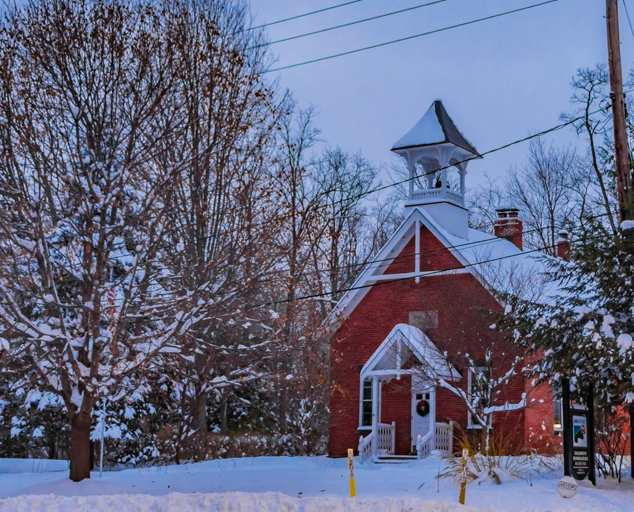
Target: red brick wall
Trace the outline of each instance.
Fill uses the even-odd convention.
[[[527,381],[526,388],[529,403],[525,411],[525,446],[527,453],[536,452],[548,454],[562,453],[563,447],[563,438],[560,432],[554,432],[554,408],[552,391],[549,385],[543,384],[537,387],[533,387],[531,383]]]
[[[470,274],[422,277],[419,283],[409,279],[373,287],[342,324],[331,340],[331,379],[334,387],[331,402],[329,452],[331,456],[345,456],[347,448],[357,448],[359,439],[357,429],[359,421],[359,369],[381,344],[396,324],[409,322],[409,311],[438,310],[438,327],[425,332],[441,351],[447,351],[454,358],[468,352],[475,359],[484,359],[484,348],[492,337],[499,337],[500,354],[495,357],[493,373],[505,371],[504,365],[514,347],[503,347],[501,335],[488,328],[492,322],[486,311],[497,311],[500,306],[479,282]],[[394,420],[397,426],[397,453],[409,453],[410,431],[410,388],[404,385],[406,380],[402,379],[383,386],[382,421],[390,423]],[[457,261],[427,229],[421,229],[421,251],[435,251],[423,256],[421,271],[458,267]],[[437,397],[437,421],[454,421],[464,429],[467,425],[467,413],[459,398],[446,390],[439,390]],[[522,443],[524,436],[524,411],[495,415],[494,429],[513,435]],[[499,398],[513,402],[519,401],[524,388],[521,378],[516,378]],[[390,273],[413,271],[413,263],[405,265],[398,259],[390,267]],[[411,240],[401,253],[407,255],[415,251]],[[465,370],[460,385],[464,390],[467,386],[467,376]]]

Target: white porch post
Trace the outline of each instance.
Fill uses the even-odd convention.
[[[431,396],[430,405],[430,417],[432,438],[431,439],[431,449],[434,450],[436,449],[436,389],[435,387],[431,389],[430,398]]]
[[[378,425],[379,403],[379,383],[378,376],[374,375],[372,378],[372,429],[374,441],[373,444],[373,456],[377,456],[378,438]]]

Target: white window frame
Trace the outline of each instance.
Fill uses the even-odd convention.
[[[361,380],[360,384],[359,407],[359,423],[358,430],[371,430],[373,425],[363,425],[363,402],[364,382],[372,383],[371,377],[370,379]],[[382,391],[382,383],[383,382],[379,381],[378,386],[379,391],[378,404],[378,419],[377,423],[381,423],[381,407],[382,399],[381,401]],[[370,398],[370,403],[372,400],[372,395]],[[370,391],[372,388],[370,385]]]
[[[473,422],[471,412],[467,409],[467,429],[482,429],[482,425]],[[467,395],[470,399],[471,396],[472,380],[472,375],[473,371],[472,368],[468,368],[467,391]],[[490,368],[486,366],[476,366],[475,369],[478,370],[485,370]],[[489,415],[488,421],[489,421],[488,429],[492,430],[491,422],[492,420],[492,415]]]
[[[563,432],[563,400],[553,400],[553,430],[556,432]],[[555,412],[559,409],[559,418],[560,422],[558,424],[555,420],[556,418],[555,416]]]

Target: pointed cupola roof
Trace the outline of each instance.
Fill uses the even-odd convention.
[[[436,100],[417,124],[392,147],[392,151],[396,151],[410,149],[427,146],[449,143],[459,147],[475,156],[480,157],[479,153],[466,139],[458,129],[448,114],[441,101]]]

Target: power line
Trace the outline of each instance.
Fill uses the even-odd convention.
[[[368,50],[418,38],[461,27],[489,20],[511,14],[512,14],[560,1],[558,0],[548,0],[543,2],[489,16],[450,26],[410,36],[373,45],[332,55],[311,60],[289,65],[264,71],[264,73],[269,73],[288,69],[306,65],[336,58],[357,53]]]
[[[298,39],[322,33],[363,23],[411,11],[419,9],[440,3],[446,2],[448,0],[436,0],[431,2],[391,12],[351,22],[306,33],[281,39],[266,43],[254,46],[253,48],[257,48],[267,46]]]
[[[547,245],[528,251],[523,251],[518,254],[507,255],[467,264],[426,273],[423,277],[427,277],[438,274],[475,266],[491,263],[529,254],[542,251],[548,248],[556,247],[556,245]],[[412,275],[413,276],[400,277],[389,280],[384,280],[370,284],[355,286],[339,291],[341,293],[384,285],[406,280],[413,279],[420,276]],[[259,307],[268,306],[287,303],[291,301],[300,300],[305,300],[330,296],[334,292],[325,292],[321,293],[298,297],[291,299],[287,299],[258,304],[253,306],[254,308]],[[603,235],[599,235],[595,237],[590,237],[590,239],[596,239]],[[582,240],[578,238],[576,241]]]
[[[324,12],[336,9],[363,1],[364,0],[353,0],[340,4],[325,8],[310,12],[287,18],[271,22],[248,28],[245,31],[253,30],[270,26],[294,20]]]
[[[425,172],[403,180],[386,185],[376,187],[360,194],[319,206],[318,209],[335,206],[346,201],[358,199],[362,199],[377,192],[383,191],[435,173],[449,169],[452,167],[478,159],[483,156],[495,153],[516,145],[557,131],[585,118],[585,114],[550,128],[511,142],[506,144],[481,153],[480,156],[474,156],[437,169],[429,172]],[[326,163],[329,159],[325,159],[320,161],[307,164],[302,167],[305,167]],[[586,115],[590,116],[605,111],[602,107]],[[252,226],[256,228],[264,224],[264,223]]]
[[[357,265],[348,265],[339,267],[316,269],[307,272],[303,272],[304,275],[316,274],[357,267],[366,267],[364,271],[374,267],[371,266],[376,263],[391,262],[406,258],[411,259],[417,256],[421,257],[452,250],[453,249],[463,249],[467,247],[488,244],[498,242],[504,238],[492,236],[492,238],[459,244],[446,245],[440,248],[404,254],[381,259],[376,259],[366,263]],[[521,232],[522,236],[528,234],[549,229],[551,226],[542,226]],[[172,296],[181,290],[177,290],[155,293],[150,297]],[[555,246],[547,245],[543,247],[528,251],[523,251],[519,254],[508,256],[509,257],[536,252]],[[286,269],[267,272],[258,277],[265,277],[286,272]],[[611,213],[604,213],[588,217],[587,220],[592,220],[611,215]],[[455,268],[429,272],[425,276],[432,275],[438,272],[444,272],[448,270],[455,270]],[[351,289],[343,289],[336,293],[343,293]],[[335,292],[327,292],[323,295],[331,295]],[[125,299],[118,298],[114,301],[124,301]],[[470,264],[475,265],[488,262],[489,261]],[[187,297],[174,297],[177,299],[183,299]],[[471,265],[465,265],[457,268],[463,268]]]
[[[634,30],[627,6],[625,0],[622,0],[625,10],[629,25],[633,38],[634,36]]]
[[[473,156],[460,161],[429,172],[422,173],[406,179],[383,186],[377,187],[371,190],[348,199],[360,199],[374,193],[407,183],[416,179],[448,169],[452,167],[478,159],[484,156],[498,152],[513,146],[527,141],[559,130],[576,122],[585,118],[585,115],[573,119],[537,133],[514,141],[482,153],[478,156]],[[604,110],[600,108],[587,115],[593,115]],[[335,202],[325,206],[331,206],[339,202]]]
[[[585,118],[585,116],[580,116],[566,122],[521,139],[516,140],[499,147],[481,153],[482,157],[508,148],[521,143],[559,130],[576,122]],[[346,199],[347,200],[362,199],[374,193],[407,183],[413,180],[425,177],[430,174],[436,173],[453,167],[455,165],[447,165],[436,170],[419,174],[409,178],[383,186],[376,187],[368,191]],[[128,254],[109,256],[109,260],[130,257]],[[456,163],[458,165],[465,163],[480,157],[471,157]],[[318,208],[330,207],[344,201],[340,200],[322,206]],[[63,266],[63,268],[78,268],[82,270],[84,269],[78,265]],[[604,110],[600,108],[587,115],[593,115]],[[314,164],[321,164],[327,162],[324,160]],[[204,239],[212,238],[210,236],[205,236]],[[259,227],[259,224],[253,227]],[[275,271],[281,273],[282,271]]]

